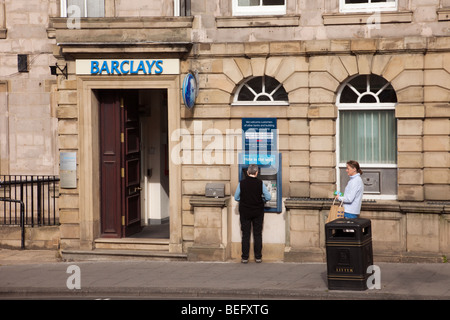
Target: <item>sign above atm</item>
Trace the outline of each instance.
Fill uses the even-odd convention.
[[[244,153],[242,161],[246,164],[254,163],[260,165],[274,165],[276,160],[276,155],[278,151],[277,142],[278,137],[277,122],[277,118],[242,118],[243,142],[242,140]]]
[[[92,59],[90,60],[76,60],[76,74],[81,75],[150,75],[173,74],[179,74],[180,72],[179,59]]]

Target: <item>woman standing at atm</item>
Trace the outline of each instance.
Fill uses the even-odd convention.
[[[354,160],[349,160],[346,164],[346,171],[350,179],[345,189],[343,196],[336,195],[336,199],[343,202],[345,211],[344,216],[346,218],[358,218],[361,210],[362,199],[364,191],[364,185],[361,176],[363,173],[358,162]]]

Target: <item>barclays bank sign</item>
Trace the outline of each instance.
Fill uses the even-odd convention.
[[[91,59],[89,60],[76,60],[76,74],[79,75],[150,75],[173,74],[179,74],[180,72],[179,59]]]

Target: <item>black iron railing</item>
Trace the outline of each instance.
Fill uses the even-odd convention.
[[[23,201],[6,198],[0,198],[0,202],[3,201],[3,202],[12,203],[18,203],[20,206],[20,218],[21,236],[21,249],[25,249],[25,233],[24,214],[24,205]]]
[[[0,175],[0,225],[17,225],[28,226],[59,225],[59,216],[57,208],[58,186],[59,178],[55,176],[7,175]],[[20,213],[23,209],[23,214]]]

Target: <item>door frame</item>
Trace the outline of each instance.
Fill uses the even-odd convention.
[[[78,132],[79,156],[79,210],[80,232],[80,247],[86,249],[93,249],[95,239],[100,236],[100,168],[99,163],[100,159],[99,144],[99,112],[98,108],[99,102],[93,90],[112,89],[166,89],[168,98],[168,130],[169,134],[180,127],[181,120],[180,81],[180,75],[157,75],[153,76],[132,76],[128,77],[116,76],[77,76],[78,102],[78,114],[79,128]],[[181,166],[169,161],[169,203],[170,229],[169,252],[182,253],[183,248],[182,241],[181,204]],[[176,143],[169,140],[169,155]]]

